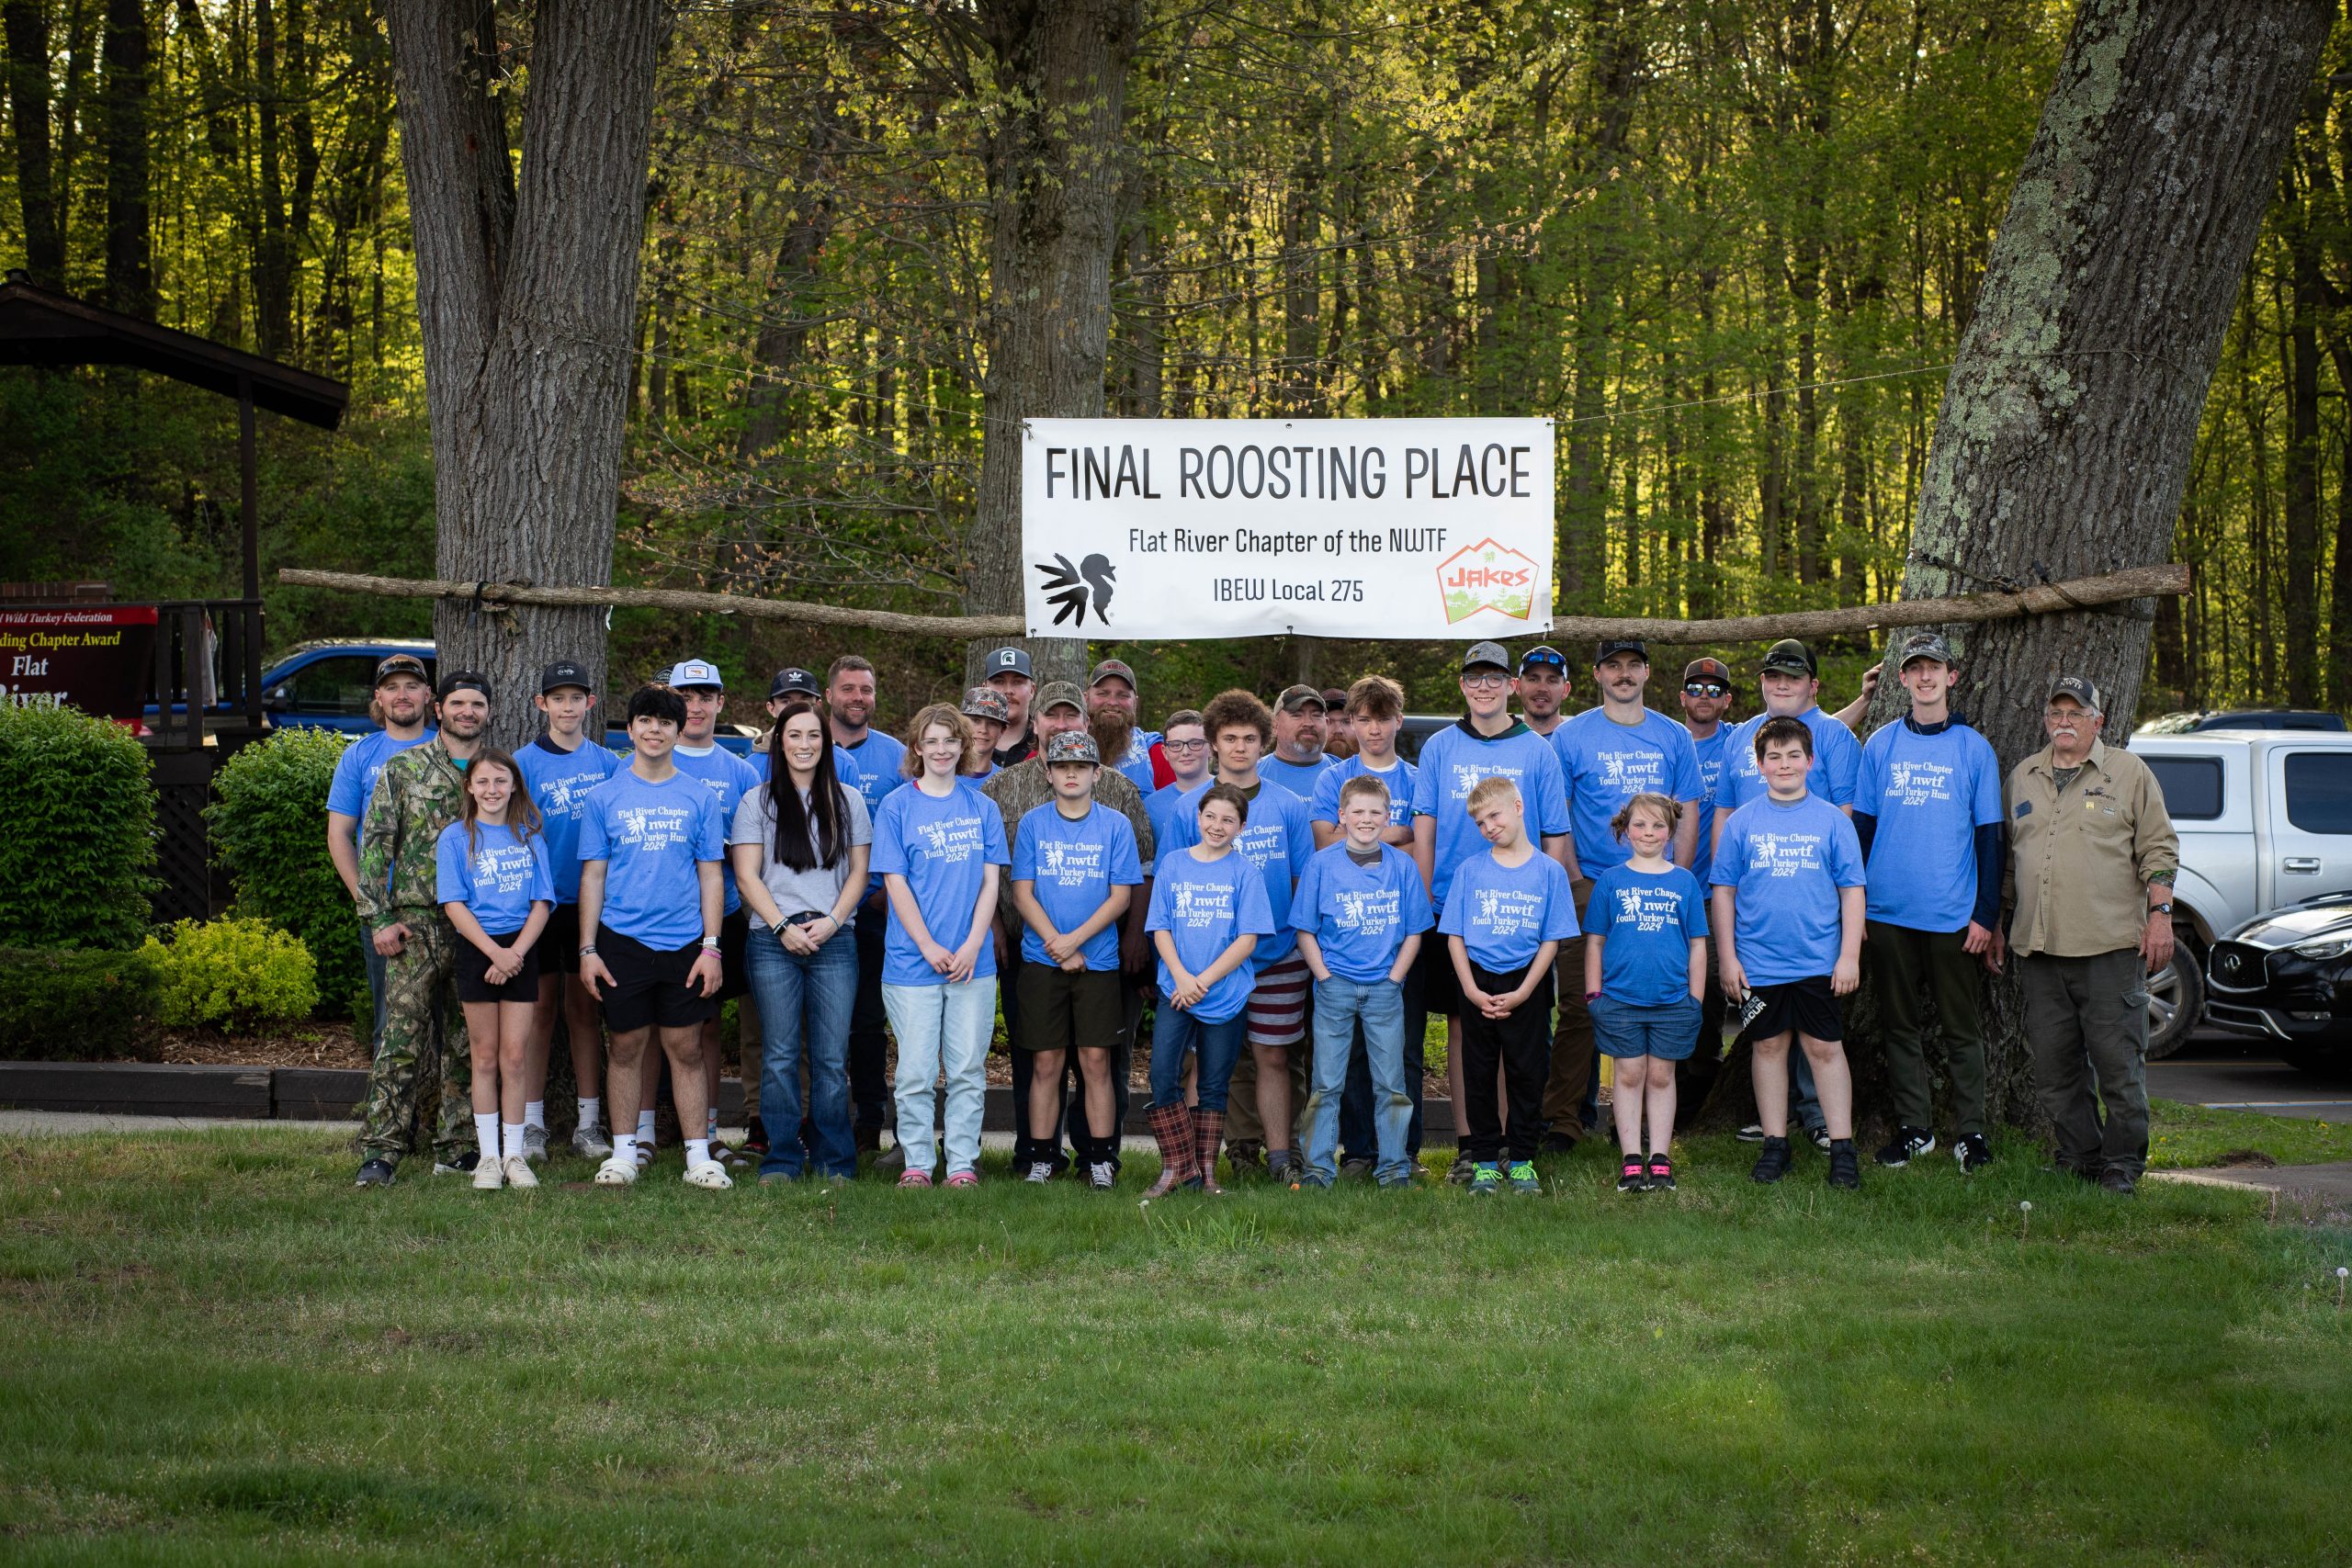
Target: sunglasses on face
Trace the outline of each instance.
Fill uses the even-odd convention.
[[[1727,696],[1730,689],[1723,683],[1704,681],[1685,682],[1682,688],[1684,694],[1694,697],[1712,698]]]

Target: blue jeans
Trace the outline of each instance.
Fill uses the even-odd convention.
[[[1202,1023],[1188,1011],[1163,1002],[1155,1014],[1150,1076],[1154,1104],[1164,1108],[1183,1104],[1183,1068],[1186,1054],[1197,1049],[1200,1059],[1197,1079],[1198,1109],[1219,1111],[1227,1109],[1229,1082],[1246,1035],[1247,1009],[1218,1023]]]
[[[945,1083],[944,1137],[947,1175],[977,1171],[986,1091],[985,1065],[997,1011],[997,977],[992,975],[954,984],[883,985],[883,999],[899,1051],[894,1083],[898,1142],[906,1151],[906,1170],[931,1173],[938,1157],[936,1087],[943,1076]]]
[[[789,953],[771,931],[753,927],[746,941],[747,979],[759,1010],[762,1058],[758,1110],[769,1135],[769,1148],[761,1162],[760,1174],[797,1179],[803,1173],[804,1151],[798,1135],[802,1119],[799,1076],[804,1051],[808,1066],[816,1166],[822,1176],[854,1176],[855,1156],[847,1078],[848,1039],[859,976],[854,939],[837,933],[809,956]]]
[[[385,1021],[387,959],[376,951],[373,941],[373,932],[363,923],[361,929],[360,941],[365,964],[366,976],[373,1007],[371,1032],[368,1037],[369,1055],[372,1061],[381,1039]]]
[[[1347,1080],[1356,1024],[1362,1021],[1366,1060],[1374,1099],[1379,1179],[1402,1179],[1410,1173],[1406,1146],[1413,1108],[1404,1077],[1405,1015],[1401,986],[1394,982],[1357,983],[1335,975],[1315,985],[1313,1009],[1314,1051],[1310,1096],[1307,1102],[1306,1161],[1309,1173],[1326,1181],[1335,1179],[1340,1100]]]

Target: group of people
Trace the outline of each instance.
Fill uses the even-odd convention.
[[[1534,1157],[1573,1145],[1597,1121],[1598,1055],[1611,1058],[1621,1190],[1673,1189],[1677,1107],[1720,1062],[1726,1008],[1753,1048],[1758,1182],[1785,1178],[1799,1142],[1820,1146],[1831,1187],[1860,1184],[1842,1016],[1870,943],[1896,1131],[1874,1161],[1896,1168],[1935,1150],[1928,1022],[1942,1033],[1954,1156],[1964,1172],[1989,1162],[1979,969],[2018,964],[2034,1067],[2064,1168],[2128,1194],[2146,1163],[2145,976],[2168,960],[2177,842],[2152,775],[2104,741],[2098,687],[2064,674],[2046,692],[2047,747],[2003,776],[1990,744],[1951,706],[1959,666],[1944,637],[1920,633],[1894,650],[1908,712],[1858,740],[1870,687],[1839,715],[1822,710],[1815,655],[1794,639],[1773,644],[1756,675],[1760,711],[1734,726],[1732,672],[1713,658],[1683,668],[1677,719],[1650,707],[1645,644],[1604,640],[1590,661],[1598,703],[1570,716],[1568,660],[1555,649],[1474,644],[1460,658],[1461,714],[1403,760],[1404,692],[1382,675],[1337,690],[1228,691],[1140,729],[1136,671],[1113,658],[1076,682],[1037,682],[1023,649],[989,653],[981,684],[914,713],[900,741],[876,728],[876,672],[862,657],[777,672],[750,761],[717,743],[725,684],[715,665],[689,659],[627,697],[625,755],[589,737],[600,700],[582,665],[549,665],[536,697],[545,733],[514,756],[482,743],[494,697],[485,678],[394,656],[376,674],[382,728],[345,750],[330,801],[330,846],[359,909],[379,1006],[359,1185],[389,1184],[413,1135],[424,1066],[438,1058],[435,1169],[470,1171],[476,1187],[530,1186],[548,1145],[543,1099],[557,1019],[564,1020],[580,1100],[575,1145],[606,1185],[634,1183],[653,1159],[655,1083],[666,1070],[692,1186],[723,1189],[755,1156],[761,1180],[852,1179],[867,1152],[905,1188],[978,1183],[987,1058],[1001,1010],[1011,1040],[1019,1177],[1116,1184],[1133,1054],[1148,1017],[1149,1123],[1161,1160],[1150,1194],[1217,1188],[1218,1157],[1292,1187],[1329,1187],[1348,1171],[1401,1186],[1419,1171],[1426,1021],[1443,1017],[1460,1145],[1451,1178],[1478,1194],[1540,1191]],[[745,1078],[758,1092],[744,1149],[718,1140],[718,1007],[742,998]],[[888,1040],[896,1040],[894,1142],[882,1150]]]

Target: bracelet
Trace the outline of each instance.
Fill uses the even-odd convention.
[[[596,946],[593,943],[581,946],[578,950],[578,954],[582,956],[592,956],[596,955],[598,951]]]
[[[1585,993],[1585,998],[1588,1003],[1599,999],[1603,992],[1596,990]]]
[[[717,942],[706,942],[701,944],[701,953],[715,954],[721,953],[721,948]]]

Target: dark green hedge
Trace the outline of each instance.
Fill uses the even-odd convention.
[[[205,812],[213,852],[230,873],[236,891],[235,915],[266,920],[299,937],[317,964],[316,983],[324,1012],[365,1017],[369,1007],[356,912],[326,850],[326,805],[333,772],[347,740],[333,731],[291,728],[241,750],[215,775],[215,801]]]
[[[125,728],[70,708],[0,706],[0,947],[126,950],[139,947],[150,925],[155,855],[155,799],[146,751]]]
[[[81,950],[21,950],[0,948],[0,1060],[104,1060],[139,1055],[150,1035],[158,1006],[160,976],[153,961],[142,953]]]

